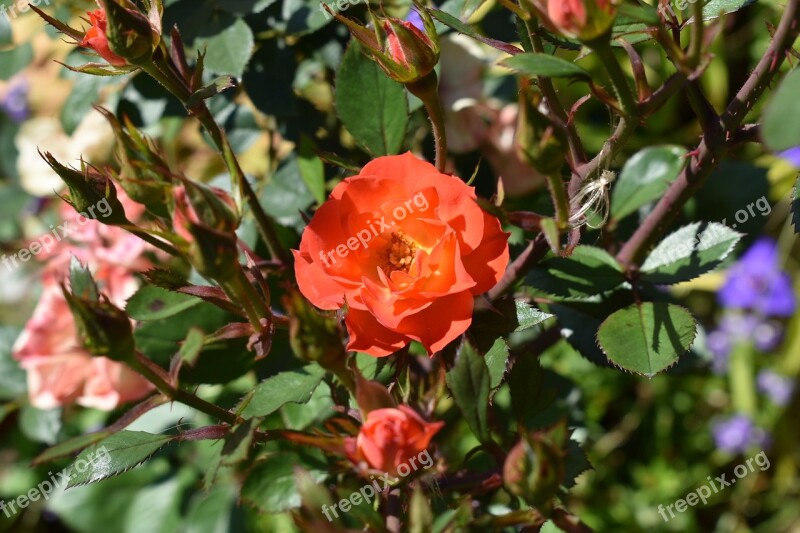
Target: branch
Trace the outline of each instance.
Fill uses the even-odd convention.
[[[709,138],[705,135],[695,151],[696,156],[687,166],[678,178],[667,190],[650,214],[624,245],[617,256],[618,261],[629,269],[637,267],[652,244],[666,231],[685,203],[704,183],[713,170],[719,165],[722,156],[730,147],[741,122],[763,93],[769,83],[777,73],[799,32],[800,16],[800,0],[789,0],[783,13],[781,21],[770,46],[738,93],[720,117],[721,125],[720,138]]]
[[[547,253],[549,246],[544,237],[543,233],[539,233],[536,237],[529,242],[526,248],[508,267],[504,275],[495,287],[493,287],[487,294],[488,301],[493,301],[500,297],[507,291],[520,279]]]

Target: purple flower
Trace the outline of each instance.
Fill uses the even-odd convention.
[[[763,370],[758,374],[757,379],[758,389],[770,399],[775,404],[779,406],[784,406],[788,404],[794,391],[794,383],[792,379],[770,370]]]
[[[424,24],[420,14],[416,9],[411,9],[406,17],[406,21],[410,23],[414,26],[421,31],[425,32]]]
[[[712,364],[712,371],[716,374],[723,374],[727,371],[729,355],[733,344],[729,334],[721,329],[718,329],[711,332],[706,339],[706,346],[713,356]]]
[[[731,416],[727,419],[716,422],[712,425],[712,430],[715,442],[718,448],[731,453],[742,453],[752,446],[767,447],[769,440],[767,435],[762,429],[757,427],[746,415],[739,414]]]
[[[5,95],[0,100],[0,111],[2,111],[14,122],[20,123],[26,120],[30,115],[27,99],[27,94],[29,87],[27,80],[21,78],[16,81],[12,82]]]
[[[794,166],[800,168],[800,146],[797,146],[784,151],[778,154],[778,156],[786,160]]]
[[[719,292],[718,299],[722,305],[728,308],[740,308],[754,310],[765,316],[787,317],[793,314],[795,307],[795,301],[790,277],[780,269],[778,251],[775,241],[765,237],[758,240],[729,271],[726,282]]]

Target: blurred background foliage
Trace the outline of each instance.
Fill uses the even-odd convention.
[[[712,425],[731,411],[732,399],[726,375],[711,372],[712,355],[701,338],[690,355],[672,370],[651,379],[592,364],[563,339],[541,356],[546,378],[558,392],[549,414],[568,414],[593,468],[579,476],[569,498],[569,509],[599,531],[800,531],[800,428],[791,414],[800,407],[799,395],[782,408],[759,396],[759,425],[770,434],[770,469],[730,488],[704,506],[693,507],[665,524],[656,511],[739,463],[741,457],[716,447]],[[282,225],[281,238],[294,248],[304,223],[300,211],[317,206],[346,171],[321,161],[333,152],[344,158],[340,165],[361,165],[381,149],[355,141],[334,109],[334,76],[346,57],[347,31],[324,16],[316,0],[167,0],[165,28],[177,23],[190,50],[208,48],[206,67],[210,74],[231,74],[241,81],[237,88],[211,101],[212,111],[226,129],[247,173],[259,184],[263,205]],[[0,247],[12,255],[55,223],[61,182],[41,160],[35,147],[51,151],[63,161],[109,162],[114,137],[92,105],[98,103],[128,117],[156,140],[174,165],[189,176],[227,187],[226,171],[194,121],[185,119],[185,110],[147,77],[109,78],[76,75],[58,63],[77,65],[86,58],[29,12],[8,21],[0,16]],[[239,506],[237,482],[244,473],[220,463],[218,448],[203,442],[167,447],[145,465],[100,484],[74,488],[31,506],[12,523],[0,513],[0,529],[9,531],[154,532],[292,531],[295,526],[285,511],[296,506],[299,498],[290,465],[302,462],[314,477],[318,456],[283,450],[280,444],[269,444],[272,459],[259,465],[258,482],[245,485]],[[503,111],[516,102],[517,87],[511,71],[495,66],[498,52],[449,33],[443,46],[443,98],[453,109],[450,128],[462,142],[455,160],[459,175],[470,176],[478,166],[476,185],[483,196],[492,196],[499,173],[507,179],[508,207],[548,212],[550,202],[534,172],[509,169]],[[26,492],[68,462],[31,466],[31,460],[47,446],[103,426],[120,415],[72,407],[68,417],[61,410],[39,411],[24,403],[25,376],[10,356],[11,346],[38,300],[36,264],[20,269],[0,269],[0,401],[0,497],[8,500]],[[738,229],[749,234],[740,246],[743,251],[758,235],[769,234],[778,242],[782,267],[791,274],[796,292],[799,269],[796,239],[789,223],[789,195],[798,171],[753,143],[737,149],[686,209],[685,220],[732,220],[736,212],[765,195],[773,206],[768,216],[752,216]],[[715,57],[700,83],[718,110],[731,98],[769,43],[770,29],[763,20],[778,20],[780,1],[759,1],[726,17],[712,48]],[[233,405],[258,379],[295,366],[285,335],[277,337],[272,355],[254,367],[243,346],[228,345],[204,353],[196,381],[221,405]],[[675,97],[640,129],[624,159],[651,145],[694,146],[702,132],[687,100]],[[721,314],[715,295],[727,275],[723,269],[671,289],[701,321],[707,333],[715,328]],[[486,35],[512,42],[517,40],[511,13],[490,1],[448,0],[441,8],[475,22]],[[136,331],[143,350],[155,360],[166,359],[195,323],[196,314],[179,314],[168,322],[151,321]],[[758,365],[795,378],[800,374],[800,320],[796,314],[783,323],[785,333],[776,348],[758,354]],[[159,433],[211,422],[194,411],[175,405],[157,408],[127,429]],[[401,142],[434,159],[419,101],[389,87],[385,91],[398,107],[412,111]],[[271,416],[296,428],[305,428],[332,412],[331,389],[326,385],[316,391],[307,410],[290,404]],[[577,125],[589,151],[596,152],[609,134],[605,108],[590,101],[578,112]],[[660,48],[646,43],[639,46],[652,87],[670,75]],[[463,457],[476,442],[464,424],[447,426],[448,457]],[[72,21],[94,6],[91,1],[52,1],[55,17]],[[400,0],[373,7],[405,17],[410,4]],[[586,88],[559,81],[559,91],[574,103]],[[203,315],[209,329],[227,322],[223,313],[210,310]],[[351,513],[352,526],[376,520],[369,509]],[[254,224],[247,219],[240,233],[245,242],[256,244]],[[508,389],[503,386],[494,400],[500,412],[508,412]],[[636,215],[620,221],[619,235],[630,233],[639,221]],[[453,104],[467,98],[478,112],[460,115]],[[585,57],[580,64],[595,75],[601,74],[593,57]],[[202,478],[209,468],[218,468],[214,483],[204,488]],[[364,4],[354,3],[348,16],[365,12]],[[485,457],[465,458],[476,469]],[[368,92],[356,104],[371,106]],[[590,233],[584,241],[591,244],[600,237]],[[343,496],[357,487],[338,487]],[[511,347],[527,346],[522,336]],[[511,245],[522,243],[519,231]]]

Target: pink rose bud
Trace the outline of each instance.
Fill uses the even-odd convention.
[[[541,16],[543,21],[550,29],[570,38],[576,38],[582,41],[590,41],[603,36],[611,30],[616,14],[616,5],[610,0],[534,0],[534,6]]]

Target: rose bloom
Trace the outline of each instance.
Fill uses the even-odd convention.
[[[123,66],[127,64],[126,60],[115,53],[110,49],[106,33],[107,25],[107,19],[106,14],[101,8],[87,13],[92,26],[87,31],[80,46],[91,48],[110,64],[116,66]]]
[[[141,256],[146,247],[141,240],[119,228],[106,226],[96,221],[84,219],[66,206],[64,229],[59,231],[59,235],[68,234],[52,249],[37,256],[46,262],[42,275],[43,292],[31,318],[13,347],[13,356],[27,372],[28,391],[31,403],[35,408],[48,409],[73,403],[104,410],[111,410],[123,403],[139,399],[150,393],[152,385],[141,376],[122,364],[103,357],[94,357],[82,349],[75,323],[66,300],[61,290],[60,282],[67,277],[70,259],[73,255],[89,266],[100,290],[116,305],[124,307],[126,301],[139,287],[133,275],[134,270],[142,270],[152,265]],[[133,203],[120,192],[120,198],[130,219],[136,219],[143,211],[143,207]]]
[[[366,462],[371,468],[379,470],[393,476],[397,476],[397,470],[400,465],[406,464],[427,449],[433,436],[442,428],[444,422],[428,423],[412,409],[402,404],[397,408],[386,408],[370,411],[365,422],[362,426],[357,437],[346,439],[345,445],[346,451],[354,462]]]
[[[299,251],[295,251],[295,270],[300,290],[315,306],[329,311],[347,306],[345,321],[350,337],[348,348],[377,356],[389,355],[416,339],[431,354],[437,352],[465,331],[471,323],[474,297],[487,291],[498,282],[509,261],[508,234],[502,232],[500,222],[479,207],[474,190],[458,178],[438,172],[432,165],[407,154],[377,158],[365,166],[359,175],[343,180],[317,212],[303,234]]]
[[[546,22],[559,32],[568,37],[576,37],[583,40],[597,38],[609,29],[613,23],[616,11],[615,5],[609,0],[533,0],[539,10],[547,16]]]

